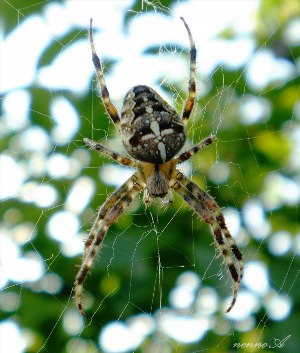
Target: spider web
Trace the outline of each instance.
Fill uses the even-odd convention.
[[[125,15],[128,21],[124,36],[112,37],[117,20],[105,29],[97,26],[95,37],[96,47],[104,63],[107,82],[113,101],[120,107],[122,95],[134,84],[148,83],[180,111],[185,98],[188,75],[188,38],[178,17],[183,15],[189,24],[198,50],[197,69],[197,103],[187,128],[188,136],[187,148],[213,132],[219,141],[182,166],[182,170],[216,199],[223,211],[229,228],[243,252],[246,268],[244,281],[236,306],[230,314],[225,314],[226,305],[230,299],[231,280],[213,245],[213,238],[207,225],[198,219],[178,197],[167,209],[156,203],[147,209],[139,200],[110,228],[99,258],[85,284],[85,304],[90,315],[85,322],[76,310],[73,299],[73,283],[86,237],[96,215],[96,209],[131,171],[117,166],[87,150],[82,141],[85,136],[102,141],[115,150],[122,151],[121,141],[99,103],[96,82],[88,80],[87,91],[77,86],[72,92],[65,86],[67,81],[89,69],[93,75],[85,25],[91,15],[101,24],[103,13],[94,15],[94,2],[85,2],[85,12],[81,20],[68,20],[73,30],[61,27],[62,34],[44,29],[52,37],[38,61],[40,71],[60,57],[66,56],[61,89],[37,83],[24,83],[8,88],[2,98],[4,119],[1,128],[4,146],[1,156],[1,173],[8,169],[11,183],[2,176],[1,184],[3,199],[1,231],[1,307],[0,340],[13,352],[34,351],[43,352],[65,347],[68,352],[95,351],[178,352],[185,346],[187,352],[240,348],[239,344],[246,344],[249,351],[266,348],[293,352],[298,339],[292,328],[298,302],[296,294],[299,271],[300,238],[297,224],[299,196],[299,85],[296,68],[298,58],[299,38],[294,34],[300,23],[293,19],[277,22],[270,14],[270,22],[262,20],[260,38],[244,64],[237,64],[226,56],[225,42],[233,42],[237,34],[233,24],[224,27],[220,34],[210,37],[211,44],[206,43],[198,29],[198,20],[193,23],[194,2],[163,3],[158,1],[143,1],[137,5],[123,5],[119,20]],[[12,1],[3,1],[8,26],[24,32],[24,21],[36,13],[50,25],[60,6],[47,1],[37,2],[27,7]],[[140,42],[139,37],[149,41],[144,57],[132,56],[135,61],[128,65],[128,57]],[[153,27],[154,17],[160,27],[178,32],[178,37],[170,36],[167,29],[157,38]],[[32,100],[27,114],[13,110],[17,100],[26,107],[27,93]],[[79,68],[69,62],[78,52],[87,51]],[[220,58],[215,65],[205,61],[213,55],[213,45],[218,45]],[[261,67],[273,69],[265,81],[254,72]],[[108,17],[116,14],[106,2],[98,2]],[[119,48],[125,41],[129,51],[121,57]],[[70,131],[70,139],[63,135],[64,119]],[[126,83],[119,80],[129,67]],[[18,190],[14,195],[9,186],[12,182]],[[207,17],[208,26],[212,27],[213,18]],[[47,82],[47,73],[44,69],[42,76]],[[77,51],[73,48],[77,42],[81,43]],[[12,178],[19,175],[19,184]],[[234,6],[234,2],[227,1],[229,7]],[[41,321],[29,318],[41,316]],[[31,116],[23,121],[24,114]]]

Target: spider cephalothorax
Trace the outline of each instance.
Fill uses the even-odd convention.
[[[86,242],[82,264],[76,278],[76,300],[80,312],[85,315],[82,305],[82,299],[83,283],[89,270],[93,263],[108,229],[131,203],[140,192],[144,191],[144,203],[150,203],[157,197],[165,204],[172,202],[172,191],[176,191],[203,220],[211,226],[217,247],[223,256],[233,281],[233,290],[232,299],[227,311],[231,310],[236,300],[239,286],[243,273],[243,267],[242,256],[225,223],[224,217],[218,205],[212,197],[191,180],[186,177],[176,168],[177,164],[189,159],[202,148],[210,144],[215,140],[215,136],[208,137],[190,149],[176,156],[185,143],[186,136],[184,127],[190,116],[194,105],[196,88],[195,82],[196,50],[190,30],[184,19],[181,18],[188,33],[190,44],[190,72],[188,96],[181,116],[150,87],[142,85],[134,87],[126,94],[120,117],[117,110],[110,100],[109,94],[105,81],[101,64],[94,47],[92,28],[92,19],[90,23],[89,35],[92,53],[92,57],[100,87],[102,100],[108,113],[121,135],[125,149],[132,158],[124,157],[102,145],[89,139],[83,139],[91,148],[110,157],[121,164],[136,168],[136,172],[122,185],[112,193],[99,210],[97,218]]]

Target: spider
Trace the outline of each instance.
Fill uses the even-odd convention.
[[[190,68],[188,94],[181,116],[153,89],[145,85],[139,85],[130,89],[126,95],[120,115],[111,101],[104,77],[102,65],[96,52],[93,37],[92,19],[90,20],[89,35],[92,57],[103,102],[107,112],[121,136],[124,147],[130,157],[124,157],[104,146],[87,138],[83,140],[90,148],[111,158],[122,165],[134,167],[136,171],[127,181],[111,194],[101,207],[85,245],[82,263],[76,278],[75,296],[78,308],[82,315],[86,316],[82,303],[83,283],[99,251],[109,227],[116,222],[118,218],[140,193],[144,192],[143,201],[147,204],[151,203],[155,198],[159,198],[164,205],[172,202],[172,190],[178,193],[197,214],[207,223],[211,226],[216,245],[228,268],[233,281],[232,298],[226,312],[230,311],[235,304],[243,272],[242,256],[225,223],[224,217],[219,207],[214,199],[191,180],[186,177],[177,169],[176,165],[189,159],[205,146],[209,145],[217,138],[212,134],[190,149],[177,155],[186,141],[185,125],[188,121],[194,105],[196,93],[195,75],[196,65],[196,49],[190,29],[185,20],[181,17],[189,38],[190,46]]]

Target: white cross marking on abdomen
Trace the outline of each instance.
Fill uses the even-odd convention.
[[[145,141],[154,138],[157,143],[158,141],[157,147],[160,153],[160,156],[163,162],[166,160],[166,148],[165,144],[161,141],[162,137],[168,134],[170,134],[174,132],[175,131],[171,128],[162,130],[161,132],[159,124],[156,120],[152,120],[150,124],[150,129],[151,129],[153,133],[152,133],[142,136],[142,140]]]

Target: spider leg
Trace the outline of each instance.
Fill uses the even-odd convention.
[[[220,251],[223,256],[233,281],[232,299],[230,304],[226,311],[229,312],[235,304],[240,284],[243,274],[243,268],[242,255],[230,233],[226,226],[224,218],[217,204],[214,199],[196,184],[179,172],[178,172],[176,178],[171,183],[171,187],[189,204],[191,208],[199,214],[203,220],[211,226],[213,231],[216,242]],[[239,275],[237,271],[234,259],[239,263]]]
[[[211,144],[216,140],[216,136],[215,135],[211,135],[203,140],[201,142],[194,146],[189,150],[182,153],[174,159],[175,163],[177,164],[185,161],[192,157],[194,155],[201,149]]]
[[[196,65],[196,50],[194,41],[190,30],[188,26],[183,17],[179,17],[183,22],[186,29],[188,33],[190,44],[190,73],[189,82],[188,95],[183,111],[182,116],[183,122],[187,123],[193,108],[195,99],[196,91],[195,75]]]
[[[100,90],[103,102],[105,106],[107,112],[111,118],[116,127],[118,128],[120,124],[120,119],[119,114],[116,108],[112,103],[110,99],[109,93],[107,88],[105,80],[101,63],[96,51],[94,43],[93,36],[92,19],[90,19],[89,35],[90,43],[92,54],[92,60],[95,68],[99,86],[100,86]]]
[[[91,267],[101,247],[104,238],[110,225],[114,224],[127,207],[128,207],[143,188],[138,182],[135,174],[130,178],[118,189],[110,196],[100,209],[96,220],[85,245],[85,250],[81,267],[76,277],[75,285],[75,296],[78,308],[82,315],[86,316],[82,306],[82,300],[83,284],[87,274]]]
[[[243,274],[243,268],[242,255],[239,250],[226,225],[224,217],[218,205],[214,199],[207,193],[196,184],[192,181],[179,172],[179,177],[183,186],[185,187],[200,200],[210,208],[214,213],[215,218],[221,229],[224,235],[230,246],[232,252],[239,263],[240,279],[242,278]]]
[[[124,183],[109,196],[105,202],[101,207],[98,212],[97,218],[91,231],[90,232],[89,236],[85,243],[85,249],[83,258],[85,258],[90,246],[93,241],[96,234],[94,231],[97,222],[100,221],[105,218],[107,214],[119,200],[127,194],[127,192],[131,190],[137,181],[137,179],[136,174],[134,174]]]
[[[92,148],[90,149],[96,150],[100,154],[102,153],[118,162],[120,164],[133,167],[137,164],[133,160],[127,157],[124,157],[104,146],[94,141],[87,138],[84,138],[84,142]]]
[[[226,310],[226,312],[230,312],[234,305],[235,304],[238,291],[240,283],[242,279],[244,270],[243,265],[242,255],[230,233],[225,223],[225,221],[224,217],[219,208],[215,211],[215,213],[216,221],[219,225],[225,237],[234,256],[237,260],[239,265],[239,276],[238,285],[236,289],[236,291],[233,295],[233,299],[230,304]],[[232,276],[233,280],[235,279]]]

